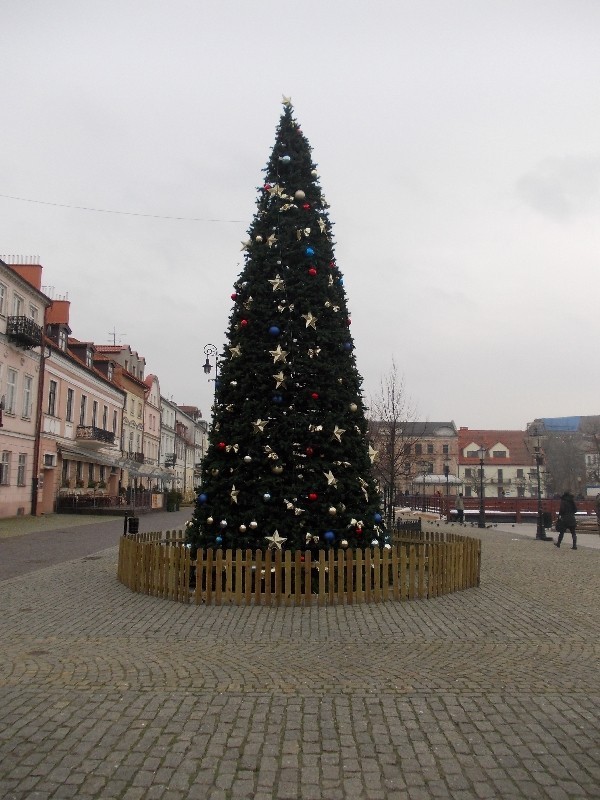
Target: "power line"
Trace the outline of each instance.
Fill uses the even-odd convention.
[[[199,218],[150,214],[138,212],[131,212],[118,210],[104,209],[59,203],[34,199],[18,197],[4,194],[0,194],[0,197],[24,202],[77,210],[100,213],[122,215],[179,221],[215,222],[236,223],[243,223],[243,220],[227,219]]]

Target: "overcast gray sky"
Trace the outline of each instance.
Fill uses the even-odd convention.
[[[201,369],[205,343],[224,343],[233,284],[243,264],[241,250],[280,114],[282,94],[291,95],[296,116],[312,145],[335,228],[337,260],[345,278],[359,367],[368,399],[394,359],[421,418],[484,428],[520,428],[535,417],[599,413],[600,103],[600,4],[594,0],[368,0],[306,0],[292,4],[274,0],[51,0],[0,0],[0,109],[0,253],[40,255],[46,283],[70,295],[73,336],[108,344],[110,330],[146,358],[148,371],[159,375],[163,393],[181,404],[197,404],[208,417],[212,389]],[[85,211],[10,199],[6,195],[51,203],[205,221],[184,221]]]

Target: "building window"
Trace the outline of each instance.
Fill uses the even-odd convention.
[[[32,402],[33,376],[26,375],[24,379],[23,390],[23,401],[22,416],[27,419],[31,419]]]
[[[82,483],[83,479],[83,464],[81,461],[77,461],[76,464],[76,480],[81,483]]]
[[[434,449],[433,444],[427,444],[427,454],[431,455],[432,454],[434,453]]]
[[[107,375],[109,380],[112,380],[113,378],[113,367],[112,363],[109,363],[107,369]]]
[[[106,481],[106,469],[105,465],[100,465],[99,468],[99,479],[101,483],[105,483]]]
[[[497,473],[498,484],[503,483],[503,471],[502,469],[498,469]]]
[[[138,415],[137,413],[138,418],[141,418],[142,416],[142,405],[139,401],[138,403]]]
[[[58,334],[58,346],[62,351],[66,351],[67,345],[67,333],[65,329],[61,327]]]
[[[416,444],[415,447],[415,455],[419,456],[422,455],[422,445],[420,444]]]
[[[91,349],[87,348],[89,349],[86,349],[86,365],[88,368],[92,368],[93,364],[93,355]]]
[[[13,296],[13,316],[23,316],[24,301],[22,297],[21,297],[15,293]]]
[[[134,416],[135,412],[135,401],[132,397],[131,399],[130,404],[130,413],[132,417]]]
[[[68,486],[69,478],[69,460],[64,460],[62,464],[62,486],[64,487]]]
[[[74,390],[70,388],[67,391],[66,414],[66,422],[73,422],[73,416],[74,394]]]
[[[17,383],[17,371],[11,368],[7,368],[7,386],[5,410],[9,414],[15,414]]]
[[[94,481],[94,464],[89,462],[88,467],[88,484],[93,483]]]
[[[107,430],[108,412],[108,408],[105,404],[103,407],[102,426],[102,430]]]
[[[93,402],[92,409],[92,425],[93,427],[97,427],[98,404],[98,402],[94,400]]]
[[[442,448],[442,451],[443,455],[449,455],[449,446],[448,444],[444,444]]]
[[[6,284],[0,283],[0,315],[4,316],[6,313],[6,305],[7,289]]]
[[[18,455],[17,478],[17,486],[25,486],[26,465],[26,461],[27,457],[25,453],[21,453]]]
[[[472,495],[472,489],[470,486],[466,486],[468,487],[465,487],[465,497],[471,497]]]
[[[86,413],[87,405],[87,396],[82,394],[80,405],[80,414],[79,425],[84,426],[85,424]]]
[[[113,433],[116,435],[118,423],[118,413],[115,409],[113,412],[113,424],[112,429],[113,427]]]
[[[37,323],[38,317],[38,309],[35,305],[30,305],[29,309],[30,313],[29,315],[32,320],[36,323]]]
[[[496,450],[498,451],[493,451],[493,454],[492,454],[494,458],[506,458],[508,453],[504,450]]]
[[[467,457],[470,458],[479,458],[479,452],[476,450],[470,450],[472,451],[467,451]]]
[[[516,473],[516,477],[522,479],[524,478],[524,470],[521,468],[517,468]]]
[[[465,478],[469,478],[473,477],[471,468],[465,468],[464,473]]]
[[[10,467],[10,451],[2,451],[0,463],[0,485],[9,485]]]

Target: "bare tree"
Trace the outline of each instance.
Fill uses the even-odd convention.
[[[600,483],[600,416],[591,416],[581,419],[581,430],[584,438],[584,442],[586,462],[586,483],[597,485]]]
[[[390,370],[381,380],[379,392],[372,400],[368,421],[371,446],[376,452],[373,464],[374,474],[383,493],[385,514],[388,530],[392,529],[394,518],[394,506],[401,481],[408,481],[415,473],[419,463],[414,460],[414,445],[421,437],[415,429],[416,410],[412,401],[406,394],[403,377],[399,376],[395,362],[393,358]]]
[[[585,487],[585,460],[581,441],[569,434],[552,433],[548,435],[544,443],[544,449],[546,472],[546,488],[550,494],[559,494],[566,490],[576,494],[580,493]]]

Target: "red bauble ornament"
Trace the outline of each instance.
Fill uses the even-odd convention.
[[[311,392],[311,397],[313,400],[317,400],[319,399],[319,395],[317,392],[313,392],[312,394]]]
[[[308,274],[312,276],[316,276],[317,275],[317,271],[316,268],[312,267],[308,269]]]
[[[332,270],[333,269],[336,267],[336,263],[333,259],[332,261],[330,261],[329,266]]]
[[[309,210],[311,207],[309,203],[304,203],[302,207],[305,210]]]
[[[226,447],[226,443],[224,442],[219,442],[217,446],[219,448],[217,449],[224,450]]]
[[[246,327],[248,324],[248,320],[246,319],[242,319],[240,323],[240,324],[242,327]]]
[[[311,492],[313,493],[309,493],[308,498],[311,501],[315,501],[319,498],[318,497],[317,493]]]
[[[346,321],[346,323],[349,327],[351,324],[351,320],[349,317]]]
[[[264,185],[264,189],[265,191],[269,191],[272,188],[270,184],[269,185],[268,183]]]
[[[237,293],[232,293],[231,296],[231,300],[235,301],[236,299],[237,301]]]
[[[314,449],[311,447],[307,447],[305,451],[307,456],[311,457],[314,453]]]
[[[362,535],[363,531],[363,529],[359,527],[356,530],[357,535]]]

